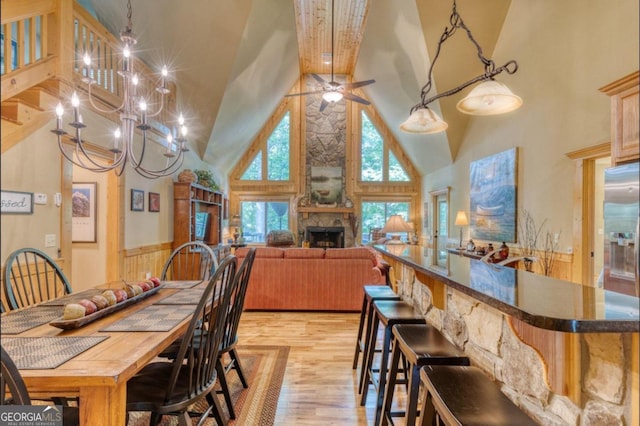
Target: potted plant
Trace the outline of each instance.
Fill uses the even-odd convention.
[[[212,190],[217,190],[218,188],[212,173],[207,170],[194,170],[194,172],[198,178],[198,184],[209,188]]]

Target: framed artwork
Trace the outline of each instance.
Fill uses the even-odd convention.
[[[93,243],[97,242],[97,183],[93,182],[83,183],[72,183],[72,242],[77,243]]]
[[[33,193],[29,192],[7,191],[1,190],[1,208],[0,212],[3,214],[33,214]]]
[[[159,193],[149,192],[148,208],[149,212],[160,212],[160,195]]]
[[[336,204],[342,201],[342,167],[311,167],[311,203],[329,205]]]
[[[517,149],[513,148],[473,162],[470,166],[470,225],[471,237],[482,240],[495,241],[516,242],[517,182]]]
[[[135,189],[131,189],[131,211],[144,211],[144,191],[142,190]]]

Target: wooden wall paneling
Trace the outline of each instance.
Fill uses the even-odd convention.
[[[172,250],[171,246],[172,242],[168,242],[130,249],[123,250],[124,264],[123,279],[134,281],[143,279],[148,271],[154,276],[160,276],[164,264],[170,255]]]

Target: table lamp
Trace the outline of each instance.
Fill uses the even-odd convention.
[[[404,220],[401,215],[391,215],[385,225],[380,232],[385,233],[395,233],[404,232],[408,233],[413,232],[411,228]],[[392,235],[390,240],[385,243],[388,244],[404,244],[404,242],[400,239],[400,235]]]
[[[230,226],[231,226],[235,227],[235,231],[233,234],[234,240],[234,244],[237,244],[238,238],[240,234],[239,233],[239,228],[241,225],[241,219],[240,217],[237,213],[235,216],[234,214],[230,221]]]
[[[469,223],[465,212],[463,211],[458,211],[455,220],[454,224],[460,227],[460,238],[458,250],[463,250],[464,248],[462,245],[463,231],[463,227],[469,225]]]

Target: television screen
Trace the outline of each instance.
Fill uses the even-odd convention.
[[[210,227],[211,214],[204,212],[198,212],[195,216],[195,240],[205,240],[209,233]]]

